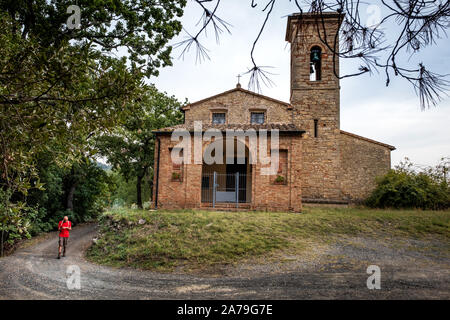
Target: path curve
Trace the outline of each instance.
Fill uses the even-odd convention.
[[[417,298],[449,298],[449,274],[431,270],[422,270],[422,276],[411,276],[411,273],[385,273],[381,290],[368,290],[366,286],[367,275],[364,270],[352,270],[344,268],[333,268],[319,272],[317,268],[279,273],[257,273],[253,275],[208,277],[178,274],[167,274],[129,269],[118,269],[96,265],[89,262],[84,258],[84,253],[96,235],[96,224],[87,224],[73,228],[70,238],[67,257],[56,260],[57,240],[56,235],[27,248],[20,249],[11,256],[0,259],[0,299],[184,299],[287,299],[360,298],[364,299]],[[69,289],[67,285],[67,271],[70,266],[78,266],[80,270],[80,289]]]

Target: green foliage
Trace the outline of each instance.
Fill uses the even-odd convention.
[[[440,164],[435,168],[424,170],[420,172],[413,170],[414,165],[407,160],[395,169],[390,171],[384,176],[377,180],[377,187],[367,199],[366,204],[371,207],[384,208],[416,208],[437,210],[450,208],[450,185],[446,175],[448,168]]]
[[[180,175],[181,176],[179,172],[172,172],[172,179],[175,180],[180,179]]]
[[[93,153],[88,146],[88,138],[95,132],[105,130],[115,125],[128,110],[122,106],[127,100],[124,96],[133,96],[139,85],[140,77],[138,73],[128,71],[124,60],[116,60],[100,56],[87,46],[76,46],[63,43],[59,48],[43,48],[32,35],[26,38],[14,31],[15,24],[0,11],[0,70],[0,150],[0,188],[10,196],[1,198],[2,204],[0,214],[1,228],[5,229],[16,224],[15,216],[23,218],[31,212],[32,206],[28,206],[27,197],[32,190],[43,190],[37,166],[39,154],[50,153],[54,164],[63,167],[70,167],[83,154]],[[8,233],[8,239],[14,239],[14,233]]]
[[[145,176],[152,176],[153,172],[155,137],[153,130],[182,123],[183,116],[180,110],[181,103],[174,97],[158,91],[155,86],[151,85],[145,87],[145,93],[139,101],[135,102],[134,110],[137,110],[133,114],[129,114],[126,120],[122,126],[117,128],[110,134],[104,134],[99,136],[96,140],[96,145],[100,154],[106,157],[113,169],[121,173],[127,182],[136,178],[136,185],[137,193],[136,200],[139,207],[142,208],[142,202],[139,188],[142,180]]]
[[[129,207],[137,202],[136,186],[137,180],[136,178],[130,178],[127,183],[123,175],[116,171],[109,171],[108,174],[113,183],[115,187],[111,194],[111,206],[115,208],[120,207]],[[151,195],[152,180],[152,176],[145,176],[143,180],[142,189],[142,199],[145,201],[150,201]]]
[[[106,183],[99,172],[92,172],[93,167],[80,165],[80,161],[94,156],[96,152],[90,137],[110,131],[124,122],[128,115],[135,113],[134,107],[140,107],[136,103],[145,93],[142,84],[145,76],[157,75],[159,67],[170,65],[170,47],[167,42],[181,30],[181,23],[176,19],[182,15],[186,0],[163,0],[153,4],[147,1],[85,0],[75,1],[81,10],[81,29],[68,29],[66,22],[70,15],[66,10],[74,1],[59,0],[51,1],[0,0],[0,188],[2,192],[0,210],[0,227],[11,241],[15,236],[11,229],[24,230],[21,234],[27,234],[28,221],[36,220],[36,230],[49,230],[53,225],[54,219],[64,214],[67,206],[61,205],[69,184],[75,192],[74,218],[81,221],[102,206]],[[48,154],[51,159],[48,170],[38,164],[42,154]],[[116,56],[115,51],[125,47],[130,54],[126,57]],[[97,180],[79,179],[85,173]],[[46,191],[40,178],[45,180]]]
[[[36,215],[36,209],[27,205],[22,201],[11,202],[12,194],[11,190],[5,190],[0,189],[0,256],[3,256],[5,244],[12,245],[15,240],[25,237],[30,237],[29,229],[30,225],[29,216]]]
[[[170,53],[172,48],[167,45],[169,40],[179,33],[182,28],[181,23],[177,19],[182,16],[186,0],[162,0],[158,1],[138,0],[129,1],[121,0],[79,0],[75,1],[69,0],[36,1],[20,0],[0,0],[0,11],[14,18],[12,25],[13,31],[19,33],[22,38],[34,37],[43,48],[59,48],[61,44],[71,42],[77,45],[89,44],[97,55],[105,55],[121,48],[126,48],[129,55],[129,62],[144,71],[147,76],[159,74],[157,69],[162,66],[171,65]],[[69,29],[66,23],[71,14],[67,12],[68,7],[75,4],[80,7],[81,24],[79,29]]]
[[[38,166],[39,175],[45,187],[43,190],[32,190],[29,195],[27,201],[28,205],[39,208],[34,216],[30,217],[32,224],[31,234],[55,230],[58,222],[67,214],[74,224],[91,220],[106,207],[112,205],[111,197],[116,185],[110,176],[94,162],[90,161],[84,161],[74,165],[74,169],[61,168],[51,162],[47,155],[40,159]],[[76,187],[74,195],[74,205],[73,210],[67,210],[65,204],[67,193],[64,181],[76,179]]]

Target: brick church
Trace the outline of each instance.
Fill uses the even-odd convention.
[[[338,31],[342,17],[337,13],[324,13],[323,23],[317,24],[317,15],[307,14],[292,14],[288,17],[286,39],[291,45],[291,75],[290,104],[243,89],[239,84],[233,89],[184,106],[185,124],[156,130],[153,202],[154,207],[160,209],[193,208],[214,208],[236,210],[300,211],[304,203],[327,204],[346,204],[363,200],[375,186],[375,178],[386,173],[391,167],[391,151],[396,150],[393,146],[340,130],[340,84],[332,68],[339,74],[339,61],[333,62],[333,54],[319,39],[317,27],[323,36],[324,32],[333,35]],[[173,132],[182,129],[192,134],[190,139],[194,139],[194,123],[201,120],[203,133],[212,129],[222,132],[229,130],[254,131],[268,130],[267,145],[271,142],[271,130],[278,130],[278,166],[276,172],[268,175],[261,172],[267,164],[251,161],[248,139],[229,141],[223,140],[223,149],[241,143],[245,152],[235,156],[235,161],[224,161],[220,163],[209,163],[194,161],[195,154],[206,153],[211,141],[203,139],[199,148],[189,153],[189,160],[176,164],[170,154],[178,142],[171,138]],[[259,143],[256,152],[261,152]]]

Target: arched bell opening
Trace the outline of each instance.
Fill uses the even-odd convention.
[[[321,80],[321,69],[322,51],[320,47],[318,46],[314,46],[311,48],[310,55],[310,81],[317,81]]]

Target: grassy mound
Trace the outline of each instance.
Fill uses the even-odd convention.
[[[88,252],[88,258],[98,263],[114,266],[125,266],[163,271],[169,271],[180,265],[189,269],[204,269],[209,267],[237,262],[246,258],[259,257],[285,251],[290,253],[305,249],[314,241],[330,241],[342,235],[354,235],[375,236],[386,235],[400,237],[424,237],[433,235],[447,241],[450,236],[450,211],[391,210],[310,208],[301,214],[291,213],[256,212],[167,211],[152,212],[139,210],[118,210],[106,212],[100,219],[101,236]]]

